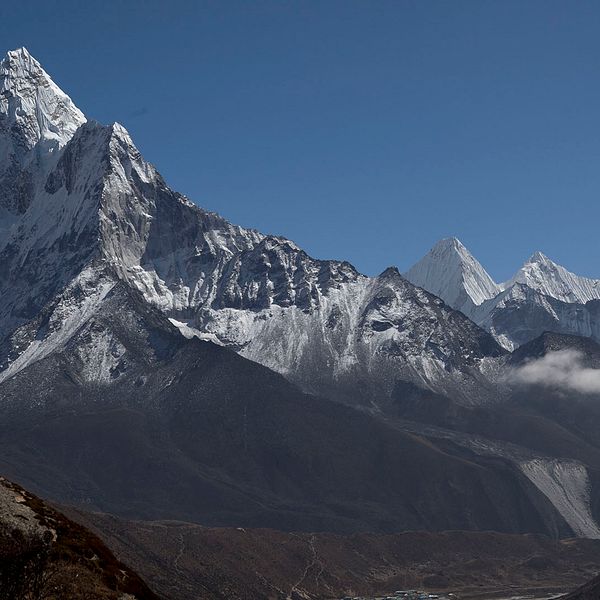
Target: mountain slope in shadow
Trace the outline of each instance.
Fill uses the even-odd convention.
[[[214,525],[273,527],[287,530],[394,531],[417,529],[490,529],[509,532],[541,532],[556,537],[571,535],[571,529],[550,503],[510,462],[494,457],[467,456],[422,437],[402,431],[366,413],[304,393],[281,376],[222,347],[195,339],[185,339],[167,320],[124,285],[118,283],[64,346],[0,384],[3,418],[0,428],[0,464],[6,473],[50,498],[135,518],[174,518]],[[102,362],[90,362],[89,356],[103,356]]]

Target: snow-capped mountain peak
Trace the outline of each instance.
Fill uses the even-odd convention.
[[[548,262],[554,264],[556,264],[551,261],[546,255],[539,251],[537,251],[525,262],[530,263],[544,263]]]
[[[591,300],[600,298],[600,281],[576,275],[553,261],[538,250],[528,259],[511,280],[502,285],[502,289],[506,289],[517,283],[521,283],[543,294],[567,303],[585,303]]]
[[[148,309],[157,310],[188,333],[215,341],[292,378],[316,393],[346,389],[356,395],[356,381],[374,380],[373,395],[389,394],[398,375],[435,390],[444,384],[466,390],[465,378],[477,385],[480,361],[503,352],[490,336],[436,298],[413,286],[393,268],[377,279],[364,276],[346,262],[316,260],[288,240],[235,226],[216,214],[205,211],[168,187],[154,167],[144,160],[125,129],[120,124],[105,126],[85,118],[25,51],[15,51],[3,61],[5,96],[4,112],[0,112],[0,141],[5,151],[0,157],[0,263],[4,277],[0,278],[0,371],[10,378],[27,365],[48,356],[71,339],[74,329],[91,316],[115,285],[126,285]],[[467,261],[466,251],[455,249]]]
[[[4,127],[8,126],[12,127],[17,126],[28,149],[41,140],[46,141],[49,146],[64,146],[72,136],[77,128],[85,121],[85,117],[66,94],[55,84],[36,59],[32,57],[25,48],[9,51],[0,64],[0,118]]]
[[[413,283],[440,297],[449,305],[461,311],[479,325],[488,331],[507,349],[512,349],[546,331],[556,331],[600,338],[600,329],[596,326],[598,306],[585,303],[600,299],[600,281],[576,275],[538,251],[529,258],[511,279],[501,284],[495,284],[479,263],[455,237],[439,241],[430,252],[406,273],[406,277]]]
[[[406,278],[413,283],[444,299],[446,303],[468,315],[474,307],[493,297],[499,292],[499,288],[482,266],[456,237],[452,237],[441,240],[417,263],[405,274]]]
[[[14,222],[14,216],[23,214],[29,206],[32,198],[57,160],[60,152],[73,136],[75,132],[86,120],[84,115],[55,83],[25,48],[9,51],[0,64],[0,243]]]

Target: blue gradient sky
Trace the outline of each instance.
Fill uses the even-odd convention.
[[[203,2],[107,1],[100,3],[44,0],[0,5],[0,37],[4,51],[24,44],[87,115],[103,122],[119,121],[127,127],[145,157],[156,165],[171,185],[205,207],[219,212],[234,222],[290,237],[316,257],[347,259],[370,275],[394,263],[404,271],[440,237],[455,235],[467,245],[496,279],[506,279],[537,248],[580,274],[600,276],[600,3],[589,1],[520,0],[426,1],[227,1]]]

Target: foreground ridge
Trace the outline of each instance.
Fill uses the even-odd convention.
[[[82,599],[92,597],[98,600],[114,600],[126,598],[133,600],[159,600],[138,575],[118,560],[97,536],[68,518],[18,485],[0,476],[0,597],[18,600],[33,597]]]

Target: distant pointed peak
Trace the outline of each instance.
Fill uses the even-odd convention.
[[[115,122],[108,127],[110,134],[110,143],[113,148],[120,148],[136,160],[143,160],[140,153],[127,129],[118,122]]]
[[[550,269],[554,270],[559,269],[564,269],[559,264],[555,262],[546,255],[540,251],[536,251],[526,261],[521,268],[521,271],[529,271],[532,269],[541,268],[546,270]]]
[[[449,237],[439,240],[430,250],[428,254],[430,257],[449,259],[448,258],[453,256],[455,261],[457,259],[461,262],[470,262],[475,260],[470,252],[462,242],[457,237]]]
[[[402,277],[397,267],[395,266],[388,266],[379,276],[379,278],[396,277]]]
[[[27,60],[31,59],[35,60],[27,49],[27,48],[23,46],[13,50],[9,50],[6,55],[7,58],[15,60]]]
[[[527,261],[526,264],[533,264],[537,263],[546,264],[555,264],[553,261],[540,251],[536,251]]]
[[[450,306],[467,313],[471,310],[473,305],[478,305],[497,294],[500,289],[485,270],[457,237],[449,237],[438,241],[432,249],[405,274],[406,278],[414,284],[440,297]]]
[[[437,249],[442,250],[454,250],[465,251],[467,250],[463,243],[459,239],[455,237],[448,237],[440,240],[436,243],[432,249],[433,250]]]
[[[440,240],[424,255],[420,261],[411,268],[409,272],[414,270],[419,264],[432,263],[437,263],[448,266],[453,264],[459,268],[468,268],[468,265],[478,264],[476,260],[473,256],[460,240],[454,237],[448,237]]]
[[[113,122],[109,127],[112,136],[120,140],[124,141],[128,144],[133,145],[132,139],[128,131],[124,126],[117,122]]]
[[[125,135],[129,136],[129,134],[127,130],[123,125],[118,122],[113,122],[110,126],[115,133],[121,135]]]
[[[7,51],[5,58],[10,61],[22,61],[31,59],[35,60],[29,52],[25,46],[16,49]]]
[[[547,296],[569,303],[583,303],[600,298],[600,281],[577,275],[552,260],[539,251],[532,255],[509,281],[502,285],[505,290],[517,283],[525,285],[534,290]]]
[[[5,57],[0,63],[0,67],[2,67],[2,75],[16,79],[30,75],[42,75],[44,72],[40,64],[29,52],[24,46],[14,50],[8,51]]]
[[[7,51],[7,55],[30,55],[30,54],[26,47],[22,46],[15,49]]]

